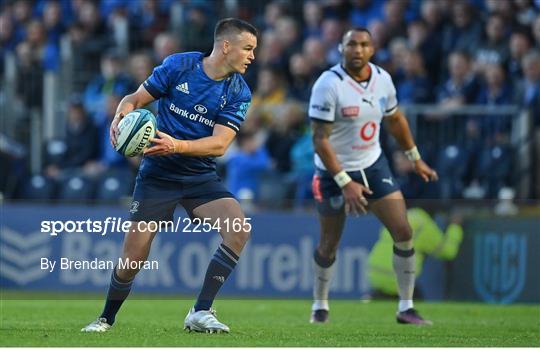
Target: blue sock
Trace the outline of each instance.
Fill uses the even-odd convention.
[[[125,299],[127,298],[130,292],[133,281],[133,279],[128,281],[121,280],[116,274],[116,266],[111,275],[111,280],[104,309],[100,317],[106,318],[109,325],[113,325],[116,315]]]
[[[204,310],[209,310],[219,290],[237,264],[239,257],[229,248],[223,244],[221,244],[216,251],[208,267],[205,277],[203,285],[194,307],[195,311]]]

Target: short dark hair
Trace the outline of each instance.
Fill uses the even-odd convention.
[[[235,34],[239,34],[243,32],[248,32],[254,35],[254,36],[258,36],[258,31],[254,26],[247,22],[243,20],[235,18],[226,18],[221,20],[216,24],[214,34],[214,40],[216,41],[220,39],[224,35],[235,33]]]
[[[354,27],[348,30],[344,33],[344,37],[348,32],[366,32],[370,37],[371,35],[371,33],[367,28],[363,27]]]

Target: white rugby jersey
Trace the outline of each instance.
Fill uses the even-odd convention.
[[[389,74],[381,68],[369,62],[371,73],[369,81],[359,83],[350,76],[339,63],[322,74],[315,83],[312,90],[309,106],[309,117],[315,120],[334,123],[329,141],[336,153],[338,159],[344,170],[349,171],[355,171],[367,168],[375,162],[382,152],[379,140],[382,117],[393,114],[397,108],[396,90]],[[315,153],[315,164],[318,168],[326,170],[319,156]]]

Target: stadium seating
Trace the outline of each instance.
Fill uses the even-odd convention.
[[[96,200],[99,202],[104,202],[111,203],[118,202],[123,197],[131,194],[133,187],[133,174],[128,170],[120,170],[114,171],[114,170],[105,173],[98,181],[96,189]]]
[[[87,202],[93,198],[94,190],[94,183],[90,180],[80,175],[75,175],[71,176],[67,176],[60,182],[60,186],[58,198],[63,201],[78,203],[83,203]]]
[[[31,200],[50,200],[54,198],[56,190],[56,183],[51,179],[47,177],[40,175],[35,175],[30,177],[24,182],[20,191],[19,197],[22,199]]]
[[[456,144],[452,144],[442,148],[439,154],[436,166],[440,179],[438,185],[441,198],[447,199],[460,197],[464,187],[464,176],[467,169],[469,154],[465,149]]]

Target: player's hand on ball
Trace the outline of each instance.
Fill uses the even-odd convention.
[[[110,137],[111,145],[115,148],[116,148],[119,131],[118,126],[119,123],[124,116],[123,112],[118,114],[117,115],[116,114],[111,123],[110,130]]]
[[[367,209],[368,203],[367,199],[364,197],[364,193],[372,194],[372,191],[368,188],[356,182],[352,181],[345,185],[342,189],[343,194],[345,202],[345,210],[346,214],[352,214],[356,215],[363,214],[367,213]]]
[[[154,144],[150,147],[144,150],[144,155],[153,156],[160,156],[169,155],[181,152],[181,145],[182,141],[178,140],[167,134],[158,130],[156,134],[159,138],[152,137],[148,140]]]
[[[436,181],[438,180],[438,176],[436,171],[429,167],[422,159],[416,161],[414,165],[415,171],[425,182]]]

